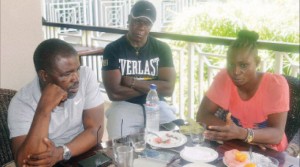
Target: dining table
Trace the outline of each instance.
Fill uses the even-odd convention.
[[[202,146],[210,148],[214,150],[218,153],[218,157],[213,161],[208,163],[218,167],[226,167],[223,161],[224,153],[229,150],[236,149],[240,151],[248,151],[250,146],[251,145],[240,140],[232,140],[221,142],[219,142],[206,140]],[[79,166],[78,162],[85,159],[90,157],[100,152],[105,154],[112,159],[112,163],[108,167],[113,167],[117,164],[114,159],[113,151],[112,146],[112,141],[106,141],[98,144],[91,149],[82,154],[78,156],[72,157],[70,160],[61,162],[55,166],[72,167],[77,167]],[[252,149],[254,153],[258,153],[267,156],[273,157],[279,161],[279,167],[299,167],[300,159],[295,157],[293,157],[284,152],[278,152],[274,150],[270,149],[263,150],[256,145],[252,145]],[[188,141],[183,145],[175,148],[165,149],[167,151],[175,152],[179,153],[186,146],[191,146],[193,145],[191,141],[187,135]],[[181,158],[177,166],[183,166],[190,163]],[[147,147],[151,148],[150,145],[147,144]]]

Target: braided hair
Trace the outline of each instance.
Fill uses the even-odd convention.
[[[241,30],[238,34],[238,36],[236,40],[230,45],[228,50],[227,53],[227,59],[232,56],[233,50],[238,49],[247,49],[248,51],[248,53],[250,53],[255,56],[255,60],[256,60],[258,64],[260,62],[260,58],[258,56],[257,41],[259,37],[258,33],[257,33],[254,31],[245,30]]]

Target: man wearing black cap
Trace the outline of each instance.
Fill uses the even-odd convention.
[[[129,16],[128,17],[128,33],[117,40],[111,43],[105,48],[103,60],[102,75],[105,88],[111,101],[113,101],[106,113],[107,119],[107,127],[109,138],[113,138],[132,133],[136,130],[136,127],[143,127],[144,123],[145,113],[142,106],[145,102],[146,96],[149,90],[149,84],[156,84],[158,93],[160,98],[160,123],[165,123],[170,122],[176,119],[174,112],[176,111],[166,103],[163,97],[172,95],[175,83],[176,74],[174,68],[171,50],[167,44],[150,36],[149,33],[156,19],[156,8],[148,1],[138,1],[132,8]]]

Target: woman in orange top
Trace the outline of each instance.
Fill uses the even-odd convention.
[[[287,139],[284,132],[287,117],[287,113],[289,109],[289,90],[287,82],[283,76],[269,73],[263,73],[256,70],[261,60],[258,55],[257,44],[258,34],[252,31],[242,30],[238,35],[238,37],[229,48],[227,54],[227,68],[219,72],[215,78],[211,86],[202,101],[197,114],[197,121],[206,123],[210,129],[205,132],[205,138],[212,140],[224,140],[239,139],[249,143],[255,143],[268,146],[278,151],[283,151],[287,146]],[[226,123],[214,115],[218,108],[222,108],[229,111],[231,115]]]

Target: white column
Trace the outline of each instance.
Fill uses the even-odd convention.
[[[33,79],[36,74],[33,63],[33,53],[38,44],[43,40],[42,26],[41,20],[42,16],[41,5],[41,1],[36,0],[30,1],[21,1],[5,0],[1,0],[0,10],[1,14],[0,35],[1,40],[0,53],[0,87],[5,88],[18,90]]]

